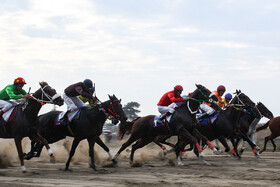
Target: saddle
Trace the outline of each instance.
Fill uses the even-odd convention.
[[[153,127],[155,127],[164,126],[172,121],[176,115],[176,112],[175,112],[171,115],[170,115],[163,120],[162,119],[162,123],[158,123],[158,119],[162,117],[162,115],[156,115],[154,119],[154,122]]]
[[[56,124],[57,125],[61,125],[60,122],[61,119],[66,115],[67,115],[66,117],[69,123],[74,119],[79,119],[80,117],[80,113],[82,108],[85,108],[83,107],[81,108],[77,108],[76,110],[63,112],[59,113],[57,117]]]
[[[219,111],[216,111],[215,113],[209,116],[205,116],[199,123],[199,125],[210,125],[214,123],[217,118],[219,114]],[[200,117],[202,114],[196,114],[196,118]]]

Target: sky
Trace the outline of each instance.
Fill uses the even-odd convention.
[[[225,85],[227,93],[234,93],[236,89],[240,90],[250,97],[254,102],[261,102],[273,112],[274,116],[279,116],[280,70],[280,1],[276,0],[265,1],[261,0],[143,0],[66,0],[0,0],[0,89],[13,82],[16,77],[22,77],[26,80],[25,91],[31,86],[31,93],[40,88],[38,82],[45,81],[62,95],[65,88],[70,85],[90,78],[96,84],[96,95],[102,102],[109,99],[108,94],[115,94],[125,104],[132,101],[140,103],[140,116],[158,114],[157,104],[161,96],[178,84],[184,87],[183,95],[195,90],[195,84],[201,84],[211,90],[215,90],[218,85]],[[44,105],[40,113],[48,112],[52,109],[53,105]],[[65,105],[58,110],[67,110]]]

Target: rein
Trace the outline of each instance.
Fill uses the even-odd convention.
[[[34,100],[35,100],[41,104],[42,105],[46,104],[47,103],[54,104],[54,100],[60,97],[60,94],[57,94],[57,93],[53,96],[51,96],[44,91],[44,90],[48,85],[45,86],[40,88],[42,92],[41,97],[41,99],[39,99],[35,97],[32,95],[29,96]],[[44,96],[48,98],[48,100],[44,100],[44,98],[43,100]]]
[[[210,96],[208,96],[202,92],[201,88],[198,88],[199,92],[207,99],[203,99],[201,100],[202,99],[197,99],[190,97],[188,97],[187,104],[188,109],[192,115],[193,114],[194,114],[198,112],[199,108],[197,110],[193,111],[191,109],[189,105],[189,101],[192,100],[198,102],[200,104],[205,101],[205,102],[212,103],[213,101],[213,99],[211,97],[216,94],[212,93],[208,95]]]

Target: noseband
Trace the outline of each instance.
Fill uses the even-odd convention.
[[[115,116],[118,120],[120,118],[118,114],[116,112],[112,102],[111,101],[110,104],[109,108],[106,109],[108,110],[110,115]],[[113,102],[118,101],[118,99],[115,99]]]

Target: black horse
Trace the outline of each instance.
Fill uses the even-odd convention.
[[[0,128],[0,138],[14,138],[15,143],[17,148],[19,159],[20,159],[22,172],[26,172],[26,169],[24,165],[23,151],[21,142],[24,137],[29,137],[33,141],[38,141],[43,143],[46,147],[50,156],[54,159],[54,157],[50,148],[47,141],[39,134],[37,129],[38,125],[37,120],[39,111],[44,103],[49,103],[56,104],[60,106],[63,105],[63,99],[57,94],[55,89],[51,88],[46,82],[41,82],[40,85],[41,87],[33,94],[31,98],[28,98],[24,104],[20,104],[15,107],[16,112],[13,118],[8,122],[3,124]]]
[[[39,131],[42,136],[50,142],[48,143],[53,143],[65,138],[67,136],[74,137],[69,157],[66,164],[65,171],[69,170],[70,162],[80,141],[87,139],[89,146],[89,155],[91,159],[91,166],[94,171],[97,171],[94,161],[94,143],[104,144],[99,137],[102,132],[103,126],[108,116],[106,113],[110,115],[114,116],[122,122],[125,122],[127,119],[125,114],[123,111],[122,106],[119,99],[118,100],[115,95],[109,96],[110,100],[104,102],[99,105],[89,108],[81,108],[79,119],[73,119],[69,125],[65,126],[56,125],[57,118],[61,111],[52,111],[45,114],[39,116]],[[35,155],[39,156],[42,149],[42,144],[34,144],[34,141],[31,145],[31,152],[28,153],[26,158],[29,159],[34,156],[34,151],[38,152]]]
[[[255,107],[255,103],[246,95],[240,91],[236,91],[236,96],[232,99],[231,104],[234,105],[229,107],[225,110],[219,110],[219,115],[212,125],[197,125],[197,129],[211,141],[215,139],[219,139],[224,146],[229,149],[226,141],[226,137],[230,139],[232,143],[237,156],[241,158],[237,151],[237,143],[233,139],[240,137],[244,140],[248,142],[252,148],[252,149],[256,156],[259,155],[255,144],[250,141],[247,135],[240,130],[240,118],[244,113],[244,109],[252,111],[257,115],[259,114]],[[182,137],[179,138],[178,146],[180,151],[183,151],[185,146],[191,143]],[[194,145],[191,145],[190,151]],[[256,116],[259,117],[261,116]]]
[[[193,93],[189,100],[185,102],[180,106],[176,108],[174,113],[169,124],[157,127],[153,127],[155,115],[150,115],[137,119],[133,124],[131,130],[131,134],[129,138],[121,147],[117,153],[114,157],[113,161],[117,164],[116,159],[121,152],[131,144],[136,141],[137,141],[132,147],[130,158],[130,163],[133,164],[133,159],[134,153],[137,149],[142,147],[148,144],[153,141],[156,136],[163,135],[179,135],[184,137],[190,141],[195,145],[199,153],[199,157],[204,163],[208,163],[204,159],[202,154],[202,150],[198,142],[197,138],[202,139],[208,143],[209,147],[214,148],[212,144],[203,136],[197,131],[196,126],[196,115],[199,106],[201,102],[214,100],[216,101],[219,99],[209,90],[201,85],[196,85],[197,89]],[[181,160],[178,160],[178,164],[182,164]],[[128,130],[125,128],[120,128],[120,130]],[[178,159],[179,157],[179,152],[176,152]],[[125,134],[122,131],[121,134]]]
[[[256,144],[254,138],[254,134],[256,131],[256,126],[263,116],[271,120],[271,119],[275,118],[274,117],[273,113],[263,104],[264,103],[258,102],[256,106],[256,108],[257,110],[260,115],[256,115],[253,111],[249,111],[247,112],[241,117],[240,122],[240,128],[243,133],[247,134],[251,141],[255,144]],[[242,154],[245,149],[245,145],[246,141],[243,141],[243,144],[241,149],[239,153]],[[239,144],[240,138],[237,139],[237,144]]]

